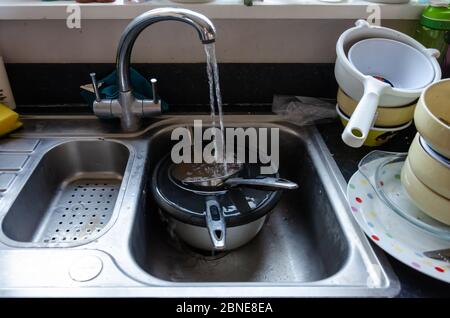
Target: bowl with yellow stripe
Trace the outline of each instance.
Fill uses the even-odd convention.
[[[402,125],[406,124],[412,120],[414,116],[414,112],[416,105],[415,101],[412,103],[404,106],[392,107],[383,107],[381,104],[377,109],[377,115],[375,123],[375,126],[380,127],[393,127]],[[359,101],[354,100],[343,91],[339,87],[337,95],[337,102],[343,113],[348,117],[352,115]]]
[[[411,125],[413,121],[409,121],[408,123],[398,126],[394,127],[381,127],[373,126],[370,130],[367,138],[364,143],[365,146],[373,147],[377,146],[381,146],[401,131],[405,129]],[[339,116],[341,122],[344,127],[348,124],[349,118],[350,117],[346,116],[340,108],[338,104],[336,106],[336,110]]]

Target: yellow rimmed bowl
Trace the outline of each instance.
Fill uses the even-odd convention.
[[[419,179],[414,173],[411,168],[410,160],[407,157],[401,172],[401,180],[403,187],[413,203],[425,213],[431,217],[447,225],[450,225],[450,200],[440,195],[433,191],[422,182]]]
[[[431,85],[426,88],[422,93],[419,99],[414,115],[414,120],[416,127],[420,134],[433,149],[445,157],[450,159],[450,79],[445,79]]]
[[[430,148],[424,139],[417,133],[410,147],[408,154],[409,163],[413,172],[422,183],[438,194],[450,200],[450,161],[440,155]]]
[[[412,120],[407,123],[399,126],[391,127],[382,127],[372,126],[365,141],[363,145],[371,147],[380,146],[385,143],[401,131],[409,127],[412,123]],[[342,123],[344,127],[348,124],[349,118],[340,108],[338,104],[336,106],[336,110]]]
[[[413,103],[404,106],[392,107],[387,107],[379,106],[377,109],[377,117],[375,123],[375,127],[394,127],[403,125],[409,123],[413,119],[414,115],[414,111],[416,106],[415,100]],[[348,117],[352,115],[358,103],[358,102],[346,94],[343,90],[339,88],[337,95],[337,102],[342,112]]]

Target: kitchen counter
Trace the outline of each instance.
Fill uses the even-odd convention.
[[[368,153],[375,149],[390,151],[406,152],[416,132],[415,127],[412,126],[381,147],[375,148],[364,147],[357,149],[351,148],[345,145],[341,140],[342,126],[336,121],[335,123],[323,124],[319,125],[319,130],[329,149],[347,182],[357,169],[358,162]],[[407,266],[396,259],[385,253],[400,281],[401,285],[401,291],[398,297],[448,297],[450,294],[450,285],[427,276]],[[373,248],[380,251],[379,247],[371,242]]]

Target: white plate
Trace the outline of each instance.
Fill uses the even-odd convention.
[[[450,248],[450,242],[440,239],[417,228],[398,215],[380,200],[370,184],[358,170],[349,181],[347,189],[347,199],[349,203],[351,211],[357,222],[369,238],[389,254],[409,266],[418,271],[442,281],[450,283],[450,264],[442,261],[432,259],[422,255],[426,251]],[[376,161],[372,164],[377,165]]]

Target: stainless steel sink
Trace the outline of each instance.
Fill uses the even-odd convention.
[[[117,142],[98,140],[77,140],[64,142],[48,149],[35,168],[25,185],[18,194],[2,223],[2,229],[4,234],[19,245],[34,246],[62,246],[83,244],[99,236],[110,220],[114,209],[129,156],[129,152],[126,146]]]
[[[281,155],[280,170],[281,177],[294,181],[301,186],[298,190],[284,192],[281,201],[272,212],[261,233],[247,245],[234,251],[212,255],[193,250],[171,235],[167,224],[163,222],[157,207],[150,202],[145,219],[140,231],[136,231],[132,242],[138,247],[134,255],[140,265],[152,275],[165,280],[177,282],[218,282],[299,283],[319,281],[332,276],[344,267],[350,256],[350,247],[326,191],[306,145],[305,135],[289,129],[281,129],[280,134],[280,153],[290,155]],[[150,167],[154,167],[158,161],[171,150],[170,130],[166,130],[151,139],[150,149],[155,149],[149,159]]]
[[[0,143],[0,156],[22,155],[21,167],[2,172],[15,175],[0,195],[0,296],[56,296],[211,297],[304,297],[327,296],[359,297],[394,296],[399,290],[399,283],[382,255],[375,255],[366,238],[351,217],[345,198],[346,183],[316,129],[312,127],[301,128],[281,121],[276,116],[226,116],[226,125],[236,127],[278,127],[280,131],[280,175],[300,184],[299,190],[284,193],[282,199],[272,212],[263,229],[253,241],[238,250],[213,255],[194,250],[172,236],[149,191],[149,180],[156,163],[171,150],[170,134],[173,128],[192,124],[193,116],[161,117],[139,133],[123,134],[101,124],[96,124],[93,118],[32,117],[23,119],[25,130],[10,141]],[[109,200],[89,200],[99,192],[116,192]],[[10,143],[28,141],[36,147],[19,150]],[[76,222],[83,222],[83,214],[90,225],[82,228],[84,235],[78,235]],[[109,209],[103,222],[95,207]],[[73,209],[82,207],[90,214]],[[81,191],[90,196],[81,197]],[[99,232],[85,236],[93,230]]]

